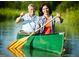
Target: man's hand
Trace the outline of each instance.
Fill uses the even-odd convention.
[[[21,17],[24,16],[25,13],[23,12],[21,12],[19,17],[17,17],[15,22],[18,23],[21,21]]]
[[[25,13],[23,12],[21,12],[20,14],[21,18]]]

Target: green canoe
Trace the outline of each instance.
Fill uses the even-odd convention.
[[[32,47],[38,49],[40,49],[46,51],[53,52],[58,54],[62,54],[63,47],[64,43],[64,33],[58,33],[54,34],[46,35],[41,34],[37,35],[32,35],[27,41],[24,45],[23,48],[25,49],[27,47]],[[17,36],[17,40],[27,36],[29,35],[25,35],[19,34]]]

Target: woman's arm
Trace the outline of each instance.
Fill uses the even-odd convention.
[[[57,24],[58,23],[62,23],[63,22],[63,18],[62,20],[60,13],[57,13],[56,16],[55,20]]]

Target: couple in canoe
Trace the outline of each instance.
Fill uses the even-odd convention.
[[[39,11],[40,11],[39,15],[38,17],[35,13],[36,11],[36,7],[32,4],[29,4],[28,7],[28,13],[26,13],[26,14],[22,12],[18,18],[16,19],[16,23],[23,22],[22,29],[20,30],[20,34],[28,34],[28,35],[32,33],[37,34],[39,33],[44,34],[50,34],[55,32],[55,23],[62,23],[62,19],[60,13],[57,13],[56,16],[52,16],[52,11],[50,5],[46,4],[42,4],[40,7]],[[41,29],[38,28],[42,27],[41,28]],[[45,23],[45,26],[42,25],[44,25]],[[46,24],[46,23],[47,23],[48,24]],[[38,29],[40,30],[37,30]]]

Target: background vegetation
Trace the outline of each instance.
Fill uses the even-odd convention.
[[[2,22],[8,20],[15,20],[18,15],[19,17],[19,15],[22,11],[27,12],[27,8],[28,4],[32,3],[36,5],[37,9],[37,13],[38,15],[39,8],[42,3],[46,3],[50,4],[53,12],[52,15],[55,15],[57,13],[55,12],[60,12],[62,17],[64,20],[64,21],[61,25],[57,27],[59,29],[57,30],[63,31],[63,29],[67,31],[72,28],[71,27],[74,29],[72,30],[70,30],[70,32],[74,31],[73,32],[77,31],[78,33],[79,29],[78,31],[79,25],[78,27],[79,23],[79,2],[77,1],[0,1],[0,22]],[[61,30],[61,29],[63,26],[64,28]],[[74,28],[73,27],[74,25]]]

